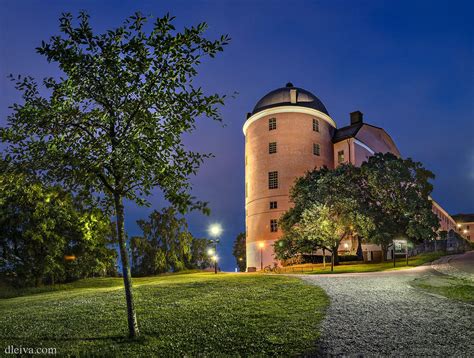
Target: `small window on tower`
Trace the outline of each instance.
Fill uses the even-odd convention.
[[[270,209],[277,209],[277,201],[270,201]]]
[[[313,154],[317,156],[320,156],[320,144],[313,144]]]
[[[270,132],[271,130],[275,130],[276,128],[276,118],[270,118],[269,121],[269,128]]]
[[[313,131],[318,132],[320,131],[319,126],[319,121],[317,119],[313,119]]]
[[[277,144],[276,142],[272,142],[270,143],[269,144],[269,154],[273,154],[277,152]]]
[[[277,232],[278,230],[278,223],[276,219],[271,219],[270,222],[270,231],[273,232]]]
[[[277,171],[273,171],[268,173],[269,185],[269,189],[277,189],[278,187],[278,173]]]
[[[339,151],[338,154],[338,163],[343,163],[345,160],[344,153],[343,149],[342,151]]]

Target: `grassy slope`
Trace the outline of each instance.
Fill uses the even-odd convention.
[[[415,280],[411,283],[413,286],[435,294],[441,295],[451,299],[462,301],[474,304],[474,282],[468,280],[445,275],[430,275]]]
[[[135,292],[137,313],[142,336],[136,343],[123,338],[127,330],[125,315],[125,301],[120,279],[91,279],[81,281],[65,290],[0,300],[0,348],[9,345],[28,347],[56,347],[59,355],[93,354],[115,356],[193,356],[204,354],[212,356],[233,355],[295,355],[312,350],[318,337],[318,325],[329,302],[321,288],[308,285],[297,279],[279,276],[198,273],[198,274],[161,276],[135,279]]]
[[[289,273],[295,273],[320,274],[343,273],[372,272],[378,271],[397,270],[419,266],[437,259],[447,254],[440,252],[433,252],[418,255],[409,258],[408,267],[406,264],[406,260],[401,258],[397,258],[396,267],[393,267],[393,261],[389,261],[381,263],[367,263],[347,262],[343,262],[339,265],[334,267],[334,272],[331,272],[330,267],[330,263],[329,261],[324,269],[322,264],[310,264],[290,266],[284,269],[284,272]]]

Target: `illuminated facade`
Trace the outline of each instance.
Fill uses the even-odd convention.
[[[458,214],[452,216],[456,223],[456,227],[458,232],[469,241],[474,242],[474,214]]]
[[[282,214],[290,208],[289,191],[295,180],[307,171],[324,166],[332,169],[343,163],[351,163],[358,166],[373,154],[390,152],[400,157],[400,153],[390,136],[381,128],[365,123],[361,112],[357,111],[350,114],[350,124],[339,129],[322,102],[310,92],[288,83],[285,87],[274,90],[258,101],[252,112],[248,114],[243,129],[245,137],[245,191],[247,268],[258,270],[275,262],[272,245],[281,235],[278,225],[278,220]],[[455,221],[435,202],[433,209],[440,218],[440,223],[455,227]],[[341,243],[340,251],[353,251],[355,243],[349,240]],[[381,252],[377,245],[363,245],[363,250]]]

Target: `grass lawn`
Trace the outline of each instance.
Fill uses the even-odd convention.
[[[9,345],[27,347],[56,347],[58,355],[145,356],[171,357],[176,356],[230,356],[269,355],[292,356],[313,352],[319,335],[318,327],[329,301],[322,289],[304,283],[296,278],[274,275],[193,273],[184,275],[169,275],[134,279],[136,306],[141,336],[136,342],[126,339],[127,328],[124,293],[121,278],[89,279],[83,280],[54,291],[0,300],[0,353]]]
[[[418,266],[435,260],[447,254],[446,253],[437,251],[437,252],[426,253],[411,257],[409,257],[408,265],[406,265],[406,258],[397,258],[396,267],[393,267],[393,261],[389,261],[381,263],[370,263],[348,262],[341,262],[339,266],[334,266],[334,272],[331,272],[331,266],[329,261],[324,269],[323,264],[311,264],[295,265],[283,268],[283,273],[294,273],[317,274],[348,273],[369,272],[393,270],[399,270]]]
[[[416,279],[411,283],[413,286],[435,294],[444,296],[448,298],[474,304],[474,282],[468,280],[445,275],[430,275],[428,276]]]

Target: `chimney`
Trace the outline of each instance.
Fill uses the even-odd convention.
[[[350,119],[351,125],[362,123],[363,123],[363,113],[359,111],[355,111],[350,113]]]

